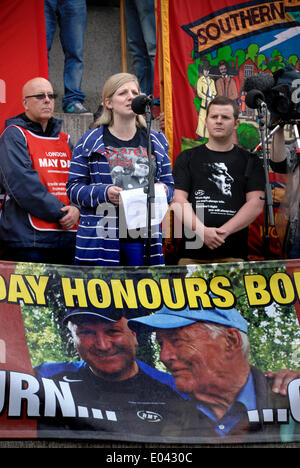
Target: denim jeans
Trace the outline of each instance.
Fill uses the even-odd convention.
[[[153,94],[153,89],[154,69],[156,49],[156,36],[155,13],[154,0],[125,0],[125,13],[128,47],[130,53],[132,57],[132,62],[134,70],[140,84],[142,92],[148,95]]]
[[[81,91],[81,87],[84,65],[84,40],[86,25],[87,8],[86,7],[86,0],[44,0],[48,59],[57,24],[59,25],[60,33],[60,39],[65,57],[64,68],[64,96],[62,102],[64,108],[69,104],[76,102],[84,102],[85,94]]]

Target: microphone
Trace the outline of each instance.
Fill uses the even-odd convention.
[[[146,94],[140,94],[132,100],[131,107],[134,113],[141,115],[145,113],[145,110],[147,106],[152,106],[153,102],[153,96],[151,95],[147,96]]]
[[[246,103],[249,108],[256,109],[263,105],[267,106],[266,105],[265,102],[265,98],[263,93],[259,90],[255,89],[253,89],[248,92],[247,93],[245,100]]]
[[[243,90],[247,92],[252,90],[253,89],[261,91],[263,93],[267,91],[270,91],[273,86],[275,85],[275,81],[273,77],[270,74],[262,73],[261,72],[256,75],[249,76],[245,81],[244,85]]]

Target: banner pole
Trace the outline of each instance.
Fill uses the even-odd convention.
[[[126,22],[125,17],[124,0],[120,0],[120,30],[121,50],[122,71],[123,72],[127,72],[127,55],[126,36]]]
[[[160,17],[161,47],[162,65],[163,71],[162,75],[163,85],[163,108],[165,120],[165,132],[169,145],[169,154],[171,163],[173,166],[173,128],[172,95],[172,78],[171,74],[170,51],[169,24],[169,0],[160,0]]]
[[[158,64],[159,78],[160,100],[160,106],[161,112],[164,112],[164,81],[163,77],[164,77],[163,65],[162,42],[162,32],[161,13],[161,9],[158,4],[159,0],[155,0],[156,23],[157,27],[157,54]]]

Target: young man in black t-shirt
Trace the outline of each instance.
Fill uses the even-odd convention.
[[[209,139],[207,144],[183,151],[177,158],[174,165],[173,175],[175,183],[175,191],[173,207],[176,218],[182,220],[184,227],[179,264],[233,261],[247,259],[247,235],[248,227],[262,211],[264,204],[263,200],[265,183],[263,168],[260,161],[257,157],[233,144],[233,136],[238,124],[238,109],[235,102],[226,97],[220,96],[212,100],[207,110],[206,124],[209,134]],[[192,230],[196,237],[192,240],[188,231]]]

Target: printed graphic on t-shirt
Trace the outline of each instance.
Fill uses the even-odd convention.
[[[203,163],[203,169],[205,173],[205,180],[207,181],[205,187],[202,189],[195,190],[194,195],[195,196],[196,208],[204,207],[209,215],[213,215],[233,216],[236,212],[232,206],[232,186],[234,179],[228,171],[228,168],[226,164],[222,162],[215,162],[211,163]]]
[[[228,196],[232,196],[231,186],[234,181],[233,177],[229,174],[228,169],[225,163],[219,162],[209,163],[207,164],[210,174],[208,178],[209,181],[216,185],[216,186],[223,195]]]
[[[146,150],[144,147],[140,146],[136,148],[125,147],[121,148],[115,148],[108,146],[106,148],[108,161],[110,165],[113,184],[126,190],[143,187],[148,184],[149,166],[149,162]],[[155,158],[152,157],[151,161],[155,166]],[[154,166],[154,173],[156,172],[156,168]]]

